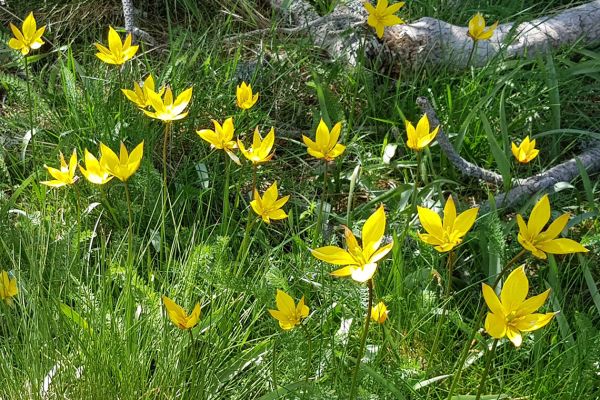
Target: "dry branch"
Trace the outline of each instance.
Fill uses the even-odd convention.
[[[363,0],[350,0],[337,6],[331,16],[346,16],[346,18],[339,18],[310,31],[314,44],[324,49],[335,59],[343,58],[353,66],[356,62],[359,49],[364,48],[370,58],[379,58],[384,66],[393,71],[398,71],[403,68],[419,66],[425,62],[461,68],[466,66],[474,42],[467,36],[467,28],[453,25],[437,19],[425,17],[410,24],[398,25],[386,29],[382,42],[377,40],[372,30],[358,27],[357,21],[366,21],[367,14],[362,5]],[[474,65],[482,65],[497,57],[508,58],[525,55],[530,56],[579,41],[590,44],[600,40],[600,0],[596,0],[580,6],[571,8],[551,16],[545,16],[528,22],[518,23],[507,23],[499,25],[491,40],[478,42],[472,61]],[[307,1],[299,0],[288,2],[281,0],[271,0],[272,7],[281,12],[291,22],[297,25],[305,25],[319,17]],[[289,8],[284,8],[284,3],[290,3]]]
[[[124,15],[125,30],[131,34],[133,39],[135,40],[136,36],[148,43],[153,44],[155,43],[154,39],[146,32],[142,30],[135,25],[135,13],[133,5],[132,0],[122,0],[123,15]]]
[[[503,207],[512,208],[525,198],[541,191],[549,189],[560,182],[569,182],[580,174],[577,164],[577,158],[588,173],[592,173],[600,170],[600,142],[576,157],[553,167],[546,171],[527,178],[513,181],[514,188],[495,197],[497,208]],[[418,97],[417,104],[423,113],[427,114],[432,126],[439,126],[437,140],[442,150],[457,169],[466,176],[473,177],[500,186],[502,185],[502,178],[499,174],[480,167],[467,161],[458,154],[445,134],[434,109],[426,97]]]

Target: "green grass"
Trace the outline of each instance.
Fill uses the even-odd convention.
[[[524,177],[544,170],[581,151],[600,131],[598,88],[600,51],[575,45],[539,59],[505,61],[462,72],[427,67],[391,78],[364,64],[351,69],[326,59],[306,38],[272,34],[235,40],[230,35],[271,26],[271,11],[251,2],[222,0],[209,7],[200,2],[181,0],[143,4],[140,25],[159,41],[156,47],[143,46],[135,60],[119,71],[98,61],[92,42],[106,42],[107,25],[121,26],[119,2],[98,6],[96,2],[40,2],[34,9],[39,24],[50,24],[47,43],[32,64],[36,158],[31,141],[23,152],[21,137],[29,129],[25,74],[20,60],[6,47],[0,49],[0,92],[6,94],[0,115],[0,268],[16,275],[20,290],[12,307],[0,302],[0,399],[95,398],[319,399],[348,398],[368,296],[366,286],[328,276],[333,267],[313,258],[308,249],[327,244],[343,245],[341,225],[350,221],[356,233],[379,204],[384,203],[388,219],[386,234],[397,243],[375,274],[375,301],[384,300],[391,311],[387,323],[370,327],[366,360],[360,370],[360,399],[446,399],[452,379],[431,379],[454,373],[482,300],[480,286],[520,249],[514,213],[483,214],[458,250],[451,298],[442,295],[447,281],[445,258],[416,237],[420,227],[411,206],[413,182],[420,181],[419,204],[438,205],[451,193],[461,211],[499,191],[461,176],[434,145],[423,154],[425,169],[418,179],[415,156],[405,145],[404,116],[415,123],[420,116],[414,99],[428,95],[461,156],[496,171],[500,165],[490,150],[490,137],[511,162],[512,177]],[[598,270],[600,189],[597,174],[579,177],[550,198],[555,217],[566,210],[574,215],[567,236],[582,241],[591,251],[583,256],[561,256],[545,261],[525,257],[533,294],[553,288],[546,310],[562,311],[546,328],[528,336],[520,350],[501,341],[484,392],[531,399],[593,399],[598,397],[600,352]],[[236,120],[236,132],[247,139],[257,124],[264,133],[273,125],[277,136],[275,160],[259,168],[258,180],[261,190],[276,179],[282,194],[291,194],[287,220],[253,229],[248,253],[236,260],[246,225],[252,168],[232,165],[229,221],[222,221],[224,181],[223,154],[210,149],[194,132],[232,115]],[[114,149],[122,139],[129,149],[144,139],[142,168],[131,178],[134,222],[132,304],[127,299],[127,207],[123,185],[115,179],[102,191],[81,179],[74,188],[50,190],[37,182],[48,178],[43,164],[56,166],[58,153],[97,151],[100,140]],[[162,124],[147,118],[120,94],[151,71],[159,84],[170,84],[176,94],[193,85],[194,95],[187,119],[174,123],[169,155],[169,192],[172,203],[165,226],[166,241],[161,243]],[[493,20],[526,20],[582,2],[562,1],[465,1],[460,7],[443,0],[408,3],[400,14],[408,20],[431,16],[464,25],[476,10]],[[342,141],[348,149],[329,171],[331,211],[325,233],[312,242],[323,185],[323,166],[306,155],[300,134],[312,136],[320,118],[343,122]],[[275,307],[275,289],[282,289],[298,300],[303,294],[312,313],[304,322],[312,341],[312,357],[309,361],[304,330],[282,332],[266,310]],[[191,336],[170,324],[159,297],[164,293],[189,311],[198,300],[203,305],[200,322]],[[531,165],[516,167],[508,144],[529,134],[537,137],[543,153]],[[244,78],[261,94],[258,104],[242,117],[235,106],[235,86]],[[455,395],[475,394],[485,364],[480,358],[462,372]],[[441,323],[438,351],[431,354],[441,307],[450,313]],[[473,355],[492,342],[488,334],[477,334]],[[398,144],[390,163],[381,158],[389,144]],[[517,210],[528,216],[536,197]],[[30,10],[16,4],[13,13],[22,17]],[[320,12],[326,12],[331,2],[317,1]],[[161,245],[167,249],[166,262],[158,255]],[[9,40],[9,30],[1,31],[2,41]],[[3,25],[16,19],[2,16]],[[133,325],[125,319],[133,310]]]

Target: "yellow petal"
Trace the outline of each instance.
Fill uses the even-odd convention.
[[[371,279],[376,271],[377,267],[377,263],[370,263],[360,267],[354,268],[351,275],[352,279],[358,282],[363,283]]]
[[[509,326],[508,325],[506,332],[506,334],[509,339],[516,346],[514,347],[519,347],[522,343],[522,336],[520,332],[516,329]]]
[[[442,221],[438,214],[431,210],[427,208],[421,207],[417,207],[418,211],[419,219],[424,229],[430,234],[440,239],[443,238],[443,234]]]
[[[169,317],[174,324],[179,327],[184,324],[187,317],[187,315],[183,308],[177,304],[172,300],[163,294],[161,297],[167,311]]]
[[[547,313],[545,314],[530,314],[517,319],[513,323],[515,328],[523,332],[528,332],[540,329],[549,323],[552,319],[556,313]]]
[[[381,205],[365,222],[362,229],[362,239],[363,249],[366,258],[369,258],[379,247],[385,231],[386,223],[386,218],[383,205]]]
[[[392,250],[394,243],[392,242],[380,248],[368,258],[368,262],[372,263],[376,263],[384,257]]]
[[[325,152],[327,148],[329,142],[330,136],[329,129],[323,120],[321,119],[316,131],[316,142],[317,146],[320,151]]]
[[[443,229],[448,232],[452,231],[456,217],[456,208],[452,196],[449,196],[447,200],[444,208],[443,221]]]
[[[331,130],[329,140],[327,147],[328,149],[332,149],[336,144],[339,139],[341,130],[341,122],[339,122],[335,124]]]
[[[476,207],[465,211],[458,216],[455,221],[453,231],[460,237],[464,236],[472,227],[477,217],[479,209],[480,208]]]
[[[544,303],[549,295],[551,290],[549,289],[544,292],[538,295],[532,297],[526,300],[520,305],[516,311],[515,317],[522,317],[533,313],[539,309]],[[523,329],[518,328],[522,331]]]
[[[488,307],[492,313],[499,317],[502,317],[506,315],[504,308],[501,303],[493,289],[487,284],[483,283],[482,286],[482,291],[484,299]]]
[[[189,329],[195,327],[198,322],[200,317],[201,309],[201,308],[199,301],[195,306],[193,310],[186,323],[186,327]]]
[[[485,329],[488,334],[496,339],[502,339],[506,334],[507,327],[505,322],[505,318],[501,315],[500,316],[492,313],[488,313],[486,317],[485,323],[484,325]]]
[[[553,221],[547,229],[538,236],[538,241],[542,242],[548,240],[555,239],[563,230],[566,226],[570,218],[570,214],[567,213],[560,216]]]
[[[550,210],[550,203],[548,197],[548,195],[544,195],[536,204],[533,208],[528,221],[528,232],[530,237],[535,237],[539,234],[550,218],[551,211]]]
[[[583,252],[587,252],[590,251],[579,243],[573,240],[565,238],[559,238],[557,239],[550,240],[535,244],[539,249],[545,252],[553,254],[567,254]]]
[[[326,246],[316,249],[312,249],[311,252],[314,257],[318,259],[334,265],[355,265],[356,262],[350,253],[338,247],[334,246]]]
[[[357,267],[354,266],[347,266],[333,271],[332,273],[331,271],[331,275],[337,277],[346,277],[352,275],[353,270]]]
[[[501,302],[507,314],[519,309],[527,296],[529,289],[529,285],[527,277],[525,273],[524,264],[510,273],[502,288],[501,295]]]
[[[276,298],[276,302],[278,310],[285,314],[289,317],[295,314],[295,306],[293,298],[286,293],[278,289],[277,288]]]

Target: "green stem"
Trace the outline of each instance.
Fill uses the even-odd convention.
[[[360,364],[363,356],[366,344],[366,341],[370,323],[373,299],[373,283],[371,278],[367,283],[369,292],[367,311],[364,328],[362,333],[360,346],[358,355],[353,373],[351,388],[349,399],[355,399],[357,387],[357,383],[358,373],[360,368]]]
[[[76,202],[77,224],[77,231],[76,252],[76,257],[78,257],[81,237],[81,216],[80,201],[80,197],[79,190],[75,182],[74,186],[73,184],[76,198]]]
[[[306,375],[306,379],[305,379],[308,384],[312,370],[311,368],[312,352],[312,342],[310,334],[307,328],[304,324],[301,324],[301,328],[302,328],[305,334],[307,341],[307,362],[306,369],[307,367]]]
[[[125,192],[127,201],[128,213],[128,251],[126,271],[126,284],[125,288],[126,294],[126,313],[127,329],[130,329],[133,325],[133,296],[132,291],[133,269],[133,222],[131,198],[129,188],[127,181],[124,181]],[[131,344],[130,339],[127,343]]]
[[[491,366],[497,345],[499,341],[498,339],[494,339],[491,350],[489,350],[487,356],[486,361],[486,365],[482,376],[480,382],[476,396],[475,400],[479,400],[483,392],[485,385],[486,380]]]
[[[39,182],[38,169],[36,166],[37,154],[37,150],[36,141],[34,138],[34,130],[33,109],[34,105],[33,104],[31,92],[31,87],[29,67],[28,58],[26,55],[24,58],[24,65],[26,77],[26,81],[28,104],[29,132],[31,136],[30,140],[32,148],[32,153],[34,161],[34,171],[36,178],[36,182]],[[26,175],[26,167],[24,164],[24,175]]]
[[[470,350],[471,344],[475,338],[477,332],[483,321],[486,309],[480,306],[474,329],[473,328],[471,334],[466,342],[456,367],[456,371],[453,376],[447,399],[451,400],[455,390],[458,381],[460,380],[462,371]],[[508,261],[506,265],[497,277],[491,288],[495,289],[499,283],[502,277],[509,269],[515,263],[527,252],[523,249],[514,257]]]
[[[250,209],[248,212],[248,217],[245,230],[243,239],[238,252],[236,259],[237,268],[236,275],[238,274],[241,269],[241,265],[244,262],[247,255],[250,242],[250,233],[255,222],[256,218],[252,216],[252,212]]]
[[[221,234],[228,234],[229,216],[230,208],[229,197],[230,175],[230,161],[229,157],[225,151],[224,153],[225,161],[225,179],[223,193],[223,214],[222,219]]]
[[[442,307],[442,312],[438,320],[435,337],[430,353],[430,360],[429,364],[430,368],[434,363],[430,361],[432,357],[434,357],[438,349],[441,329],[446,319],[447,313]],[[447,304],[450,296],[451,286],[451,282],[453,267],[454,262],[453,251],[450,251],[447,256],[446,264],[447,276],[447,281],[446,288],[444,294],[444,299]]]
[[[160,251],[161,255],[160,259],[165,261],[165,267],[168,263],[168,256],[166,250],[166,214],[168,203],[168,194],[167,161],[169,139],[171,128],[171,122],[167,122],[165,125],[165,129],[163,138],[162,159],[162,196],[161,219],[161,238]]]
[[[325,159],[324,163],[323,184],[323,189],[321,199],[319,206],[317,219],[317,223],[314,235],[313,241],[316,245],[318,239],[321,235],[323,222],[324,212],[324,207],[328,197],[328,163]]]
[[[468,60],[466,66],[468,68],[471,66],[472,60],[476,50],[478,43],[478,41],[477,40],[473,40],[473,45],[470,52]]]
[[[257,164],[254,164],[253,162],[252,168],[253,166],[252,179],[252,191],[251,198],[254,194],[255,189],[256,191],[257,177]]]

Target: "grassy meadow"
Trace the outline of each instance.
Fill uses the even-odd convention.
[[[426,65],[392,76],[366,60],[351,68],[311,45],[310,36],[278,32],[284,25],[265,2],[222,0],[212,2],[177,0],[137,2],[136,24],[154,38],[155,44],[140,42],[136,53],[121,65],[109,65],[97,57],[96,42],[108,47],[109,25],[125,40],[121,1],[8,1],[0,6],[0,373],[0,399],[549,399],[600,399],[600,175],[587,173],[528,199],[514,210],[483,207],[490,199],[510,188],[510,178],[526,178],[573,157],[600,137],[600,49],[577,44],[537,58],[492,61],[484,67],[461,70]],[[409,22],[428,15],[464,27],[478,11],[490,22],[524,21],[584,3],[572,0],[434,1],[409,1],[395,14]],[[456,150],[468,161],[503,174],[505,187],[497,187],[466,177],[453,167],[434,139],[417,152],[407,145],[406,119],[416,126],[422,115],[414,100],[427,95]],[[44,43],[24,56],[8,43],[32,10]],[[335,132],[331,145],[340,144],[327,160],[308,153],[304,135],[320,145],[328,141],[317,132]],[[537,140],[538,156],[519,164],[510,150],[527,136]],[[120,89],[133,90],[152,74],[157,92],[136,88],[146,104],[136,106]],[[259,97],[248,109],[240,108],[236,90],[245,81]],[[340,1],[311,0],[323,15]],[[102,176],[107,182],[92,184],[77,165]],[[265,143],[274,127],[272,150],[253,139],[256,127]],[[286,203],[273,198],[273,182]],[[121,142],[129,153],[129,161],[119,155]],[[368,308],[383,301],[388,312]],[[491,288],[484,302],[482,283]],[[503,292],[496,304],[490,293]],[[100,161],[84,157],[86,149]],[[365,24],[366,37],[376,32]],[[67,163],[60,172],[60,153]],[[433,214],[445,218],[442,228]],[[235,133],[226,127],[231,117]]]

